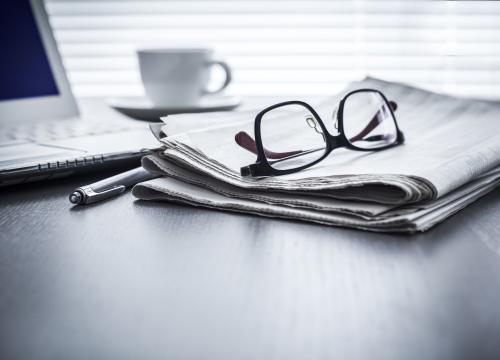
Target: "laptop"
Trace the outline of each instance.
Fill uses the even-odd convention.
[[[141,157],[159,145],[145,123],[124,119],[85,119],[81,117],[67,78],[48,20],[42,0],[7,0],[0,3],[0,186],[57,178],[87,172],[112,168],[139,166]]]

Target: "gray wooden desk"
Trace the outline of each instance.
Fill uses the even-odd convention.
[[[92,206],[72,208],[66,197],[75,186],[94,181],[103,175],[94,175],[81,178],[0,190],[0,359],[391,359],[500,359],[500,191],[495,191],[427,233],[411,237],[379,234],[213,211],[171,204],[137,201],[129,194]]]

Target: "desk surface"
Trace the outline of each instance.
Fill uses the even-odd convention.
[[[385,359],[500,359],[500,190],[495,191],[425,234],[409,236],[379,234],[200,209],[172,204],[137,201],[129,194],[92,206],[71,207],[66,197],[74,187],[97,180],[102,174],[0,190],[0,359]]]

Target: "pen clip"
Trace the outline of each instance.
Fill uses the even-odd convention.
[[[100,201],[104,199],[109,198],[124,192],[126,188],[124,185],[118,185],[109,189],[97,192],[89,186],[80,187],[76,190],[81,193],[85,194],[85,203],[89,204]]]

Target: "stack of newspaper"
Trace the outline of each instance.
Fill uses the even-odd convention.
[[[402,84],[368,78],[351,84],[346,91],[359,88],[376,88],[398,103],[397,120],[406,137],[405,144],[381,151],[361,152],[344,149],[336,149],[323,161],[303,171],[283,176],[254,178],[240,176],[240,168],[256,161],[256,156],[238,146],[233,138],[241,130],[253,135],[254,117],[259,110],[222,113],[169,116],[161,128],[166,137],[161,138],[162,150],[143,159],[143,167],[164,176],[136,185],[132,193],[138,198],[148,200],[164,200],[223,210],[250,213],[263,216],[291,219],[374,231],[401,232],[425,231],[487,193],[500,184],[500,104],[443,95]],[[345,92],[324,101],[316,107],[320,115],[330,113]]]

